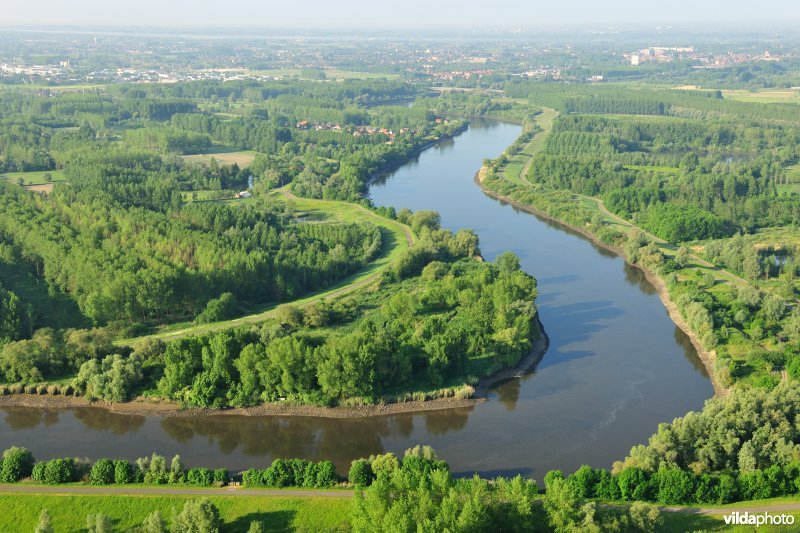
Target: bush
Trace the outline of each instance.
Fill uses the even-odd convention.
[[[212,484],[214,479],[212,471],[206,468],[192,468],[187,473],[186,479],[188,483],[201,486],[208,486]]]
[[[2,466],[0,469],[0,481],[7,483],[14,483],[25,477],[31,475],[34,464],[34,459],[31,453],[27,448],[12,446],[4,451],[2,457]]]
[[[365,487],[370,485],[375,477],[371,467],[370,462],[364,459],[353,460],[348,475],[349,482],[354,485],[360,487]]]
[[[772,497],[774,494],[773,488],[765,472],[761,470],[757,470],[744,474],[740,474],[738,482],[739,493],[743,500],[751,500],[766,499]]]
[[[70,458],[57,458],[49,461],[36,463],[33,468],[32,473],[32,477],[35,481],[43,483],[54,484],[68,483],[74,480],[74,460]]]
[[[647,492],[647,479],[645,474],[641,469],[634,467],[626,467],[617,476],[617,481],[619,486],[621,499],[626,500],[644,500]]]
[[[657,485],[657,501],[664,504],[676,504],[690,502],[692,501],[695,488],[693,476],[688,472],[675,468],[663,468],[655,474],[654,480]]]
[[[34,465],[32,470],[31,477],[33,481],[41,483],[45,483],[45,474],[46,462],[39,462]]]
[[[583,464],[575,473],[569,477],[568,481],[573,488],[575,494],[578,498],[583,499],[595,497],[596,485],[598,477],[593,468]]]
[[[333,462],[327,460],[318,463],[316,479],[316,487],[320,488],[325,487],[329,487],[335,485],[337,481],[337,476]]]
[[[318,463],[300,459],[276,459],[268,469],[261,470],[257,469],[251,469],[244,472],[242,477],[244,485],[255,487],[289,487],[293,486],[316,487],[328,487],[334,485],[337,481],[337,477],[333,463],[329,461],[322,461]]]
[[[214,484],[219,486],[223,486],[227,484],[229,477],[229,473],[227,469],[223,468],[218,469],[214,470],[213,475]]]
[[[114,484],[128,484],[134,482],[134,478],[132,468],[129,462],[125,460],[116,460],[114,463]]]
[[[90,471],[90,480],[92,485],[108,485],[114,483],[115,479],[115,467],[114,462],[107,458],[103,458],[95,462]]]

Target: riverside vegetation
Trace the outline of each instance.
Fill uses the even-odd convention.
[[[652,531],[666,518],[641,501],[694,505],[793,495],[800,491],[797,381],[800,377],[800,316],[797,312],[796,224],[800,215],[795,165],[800,158],[796,106],[733,101],[714,90],[684,91],[622,85],[540,83],[498,80],[502,94],[452,93],[430,99],[420,87],[399,81],[186,83],[167,86],[115,86],[81,93],[37,94],[26,90],[0,93],[0,165],[11,176],[0,188],[0,369],[6,382],[1,393],[76,394],[118,402],[138,395],[169,398],[188,406],[220,408],[272,401],[348,405],[443,395],[470,395],[469,383],[523,358],[536,335],[536,285],[510,253],[482,263],[474,233],[441,231],[437,214],[376,208],[362,197],[369,178],[404,161],[427,144],[456,133],[465,123],[442,114],[487,114],[526,122],[526,134],[497,160],[487,162],[482,185],[500,196],[545,212],[624,252],[628,260],[660,276],[697,343],[704,348],[723,393],[701,411],[662,425],[647,446],[638,446],[610,470],[585,467],[568,476],[554,470],[544,478],[545,496],[531,479],[456,479],[430,449],[418,448],[401,459],[388,454],[354,462],[349,479],[358,488],[351,504],[323,526],[368,531],[457,530]],[[367,287],[343,298],[282,305],[259,322],[160,342],[158,332],[177,324],[211,324],[329,289],[367,267],[397,244],[375,223],[333,223],[298,214],[276,188],[307,198],[348,200],[404,226],[416,241]],[[136,465],[102,458],[92,466],[66,458],[37,463],[18,447],[3,455],[2,480],[12,482],[28,475],[43,483],[119,481],[155,483],[221,483],[226,474],[153,457]],[[123,525],[150,531],[226,528],[258,531],[261,525],[221,523],[222,501],[157,502],[159,516],[143,505]],[[282,459],[268,469],[247,471],[241,478],[253,486],[329,486],[337,479],[331,464]],[[213,151],[255,151],[248,168],[181,157]],[[95,510],[84,528],[109,531],[111,514]],[[52,184],[52,190],[25,189],[27,171]],[[412,106],[372,105],[421,96]],[[149,334],[131,347],[120,340]],[[527,151],[525,164],[508,161]],[[246,187],[253,196],[235,198]],[[638,503],[606,506],[603,501]]]
[[[795,126],[799,118],[792,107],[727,101],[714,91],[627,90],[624,85],[562,87],[545,84],[512,84],[506,89],[510,95],[527,97],[526,103],[515,102],[518,107],[552,106],[560,113],[549,132],[530,122],[529,135],[545,137],[521,178],[511,180],[505,170],[508,154],[488,163],[483,186],[522,205],[528,205],[570,225],[623,252],[629,261],[659,275],[689,328],[705,351],[715,355],[707,363],[722,388],[739,385],[775,388],[784,372],[791,379],[800,379],[800,319],[797,309],[797,240],[793,233],[800,216],[791,165],[799,156]],[[526,139],[511,149],[520,151]]]
[[[470,397],[477,379],[519,362],[537,335],[535,280],[521,271],[514,256],[503,256],[493,265],[474,260],[479,253],[477,237],[467,229],[454,234],[440,229],[437,213],[375,208],[362,197],[367,179],[404,161],[417,150],[462,128],[464,121],[442,119],[422,106],[364,106],[384,100],[414,96],[416,88],[397,81],[350,82],[327,84],[297,82],[249,84],[194,83],[144,89],[117,85],[98,92],[40,95],[20,90],[0,93],[0,120],[10,126],[0,138],[0,169],[21,172],[61,172],[65,181],[44,192],[28,190],[12,181],[0,184],[0,367],[5,383],[0,392],[74,395],[120,403],[139,395],[171,399],[187,406],[219,408],[282,401],[328,405],[349,405],[448,396]],[[216,147],[252,150],[256,154],[249,168],[183,160],[179,155],[210,151]],[[343,298],[309,298],[363,272],[371,272],[369,288]],[[297,299],[304,304],[279,306],[257,323],[225,328],[222,321]],[[319,213],[297,212],[291,193],[306,198],[345,200],[359,205],[318,202]],[[239,114],[219,113],[218,97],[240,102]],[[172,334],[188,318],[197,326],[192,336]],[[174,339],[160,342],[161,327]],[[358,213],[362,207],[373,210],[373,218]],[[347,219],[336,221],[343,209],[351,209]]]

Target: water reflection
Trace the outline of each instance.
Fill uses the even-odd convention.
[[[28,408],[22,407],[13,407],[5,409],[5,415],[4,419],[7,426],[12,430],[19,430],[35,428],[40,425],[47,427],[56,425],[59,420],[59,410],[55,409]]]

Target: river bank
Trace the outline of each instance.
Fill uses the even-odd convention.
[[[549,340],[537,315],[537,328],[540,336],[533,341],[530,353],[515,366],[503,369],[478,381],[470,398],[449,397],[358,406],[335,406],[331,407],[280,403],[268,403],[253,407],[216,410],[212,409],[186,408],[174,401],[156,400],[140,397],[129,402],[115,403],[103,401],[90,401],[84,397],[30,394],[11,394],[0,397],[0,407],[14,407],[52,409],[87,408],[101,409],[117,414],[140,416],[180,417],[226,416],[266,416],[313,417],[339,419],[348,419],[452,409],[471,408],[488,400],[490,390],[493,385],[518,377],[533,370],[542,358],[549,345]]]
[[[483,192],[489,196],[547,220],[563,226],[589,239],[597,246],[614,253],[625,259],[626,263],[642,272],[648,281],[652,284],[671,319],[689,338],[705,368],[711,381],[716,396],[725,395],[729,391],[719,381],[715,374],[714,367],[716,360],[716,352],[705,349],[697,335],[690,327],[671,298],[665,282],[660,275],[640,265],[628,262],[624,252],[620,247],[607,244],[603,242],[587,229],[570,224],[528,204],[523,204],[507,196],[500,194],[484,185],[485,176],[487,171],[486,167],[482,167],[475,175],[474,180]]]

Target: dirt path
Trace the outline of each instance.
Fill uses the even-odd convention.
[[[332,498],[349,498],[353,497],[353,491],[349,490],[336,491],[332,490],[292,490],[270,489],[244,489],[237,487],[215,488],[167,487],[85,486],[42,486],[20,485],[0,485],[0,493],[52,494],[97,495],[160,495],[191,496],[257,496],[297,498],[319,497]]]

